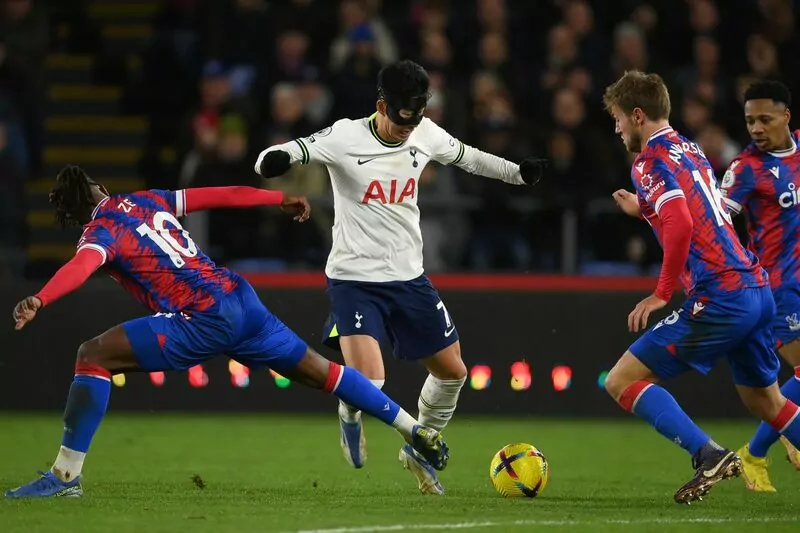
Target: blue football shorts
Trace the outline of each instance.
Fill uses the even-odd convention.
[[[278,372],[295,368],[307,351],[307,344],[266,308],[250,285],[242,280],[234,291],[222,298],[209,311],[188,313],[160,313],[122,323],[140,366],[145,371],[185,370],[221,355],[225,355],[252,369],[266,366]]]
[[[706,375],[722,356],[728,360],[736,385],[759,388],[769,386],[777,381],[780,363],[775,350],[772,330],[776,309],[770,287],[744,289],[712,296],[692,295],[680,309],[657,323],[630,346],[629,351],[663,381],[691,369]]]

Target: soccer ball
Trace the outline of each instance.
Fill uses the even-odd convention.
[[[491,462],[489,473],[492,484],[499,494],[505,497],[524,497],[531,498],[535,497],[545,489],[549,481],[550,471],[548,463],[544,455],[532,445],[524,443],[516,443],[505,446],[495,454]]]

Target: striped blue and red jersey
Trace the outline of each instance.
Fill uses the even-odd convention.
[[[685,198],[692,224],[688,255],[680,277],[686,293],[710,296],[740,289],[768,285],[768,277],[756,256],[743,247],[733,227],[731,218],[717,184],[713,169],[699,146],[668,126],[653,133],[633,163],[631,177],[636,190],[643,217],[651,226],[659,242],[664,246],[665,238],[660,213],[664,205],[679,198]]]
[[[792,134],[792,147],[786,150],[773,152],[762,152],[753,143],[732,161],[723,178],[721,186],[728,206],[737,213],[746,211],[748,221],[749,249],[756,254],[769,275],[772,288],[776,289],[783,286],[800,285],[800,152],[797,145],[800,140],[800,129]]]
[[[185,312],[210,310],[224,296],[234,291],[242,278],[226,268],[218,266],[199,249],[177,219],[186,214],[185,191],[150,190],[126,194],[110,195],[98,204],[78,243],[78,251],[91,248],[101,254],[105,270],[131,295],[155,312]]]

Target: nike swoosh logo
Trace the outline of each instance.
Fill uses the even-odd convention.
[[[716,476],[723,465],[732,453],[729,453],[721,460],[715,465],[715,467],[710,470],[703,470],[703,474],[706,478],[710,478]]]
[[[358,159],[357,163],[359,164],[357,165],[362,165],[371,161],[377,158],[370,158],[372,159],[368,159],[364,160]]]
[[[455,330],[455,327],[454,327],[450,329],[445,331],[444,334],[445,337],[449,337]]]

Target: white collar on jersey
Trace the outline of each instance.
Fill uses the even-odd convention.
[[[647,143],[656,138],[674,131],[672,127],[670,126],[666,126],[656,131],[648,138]]]
[[[790,139],[792,143],[792,147],[782,150],[768,152],[769,155],[779,158],[787,157],[793,155],[797,150],[797,145],[795,141],[793,136],[790,135]]]
[[[91,215],[91,219],[93,220],[95,218],[100,207],[109,200],[110,196],[106,196],[103,200],[100,201],[94,209]]]

